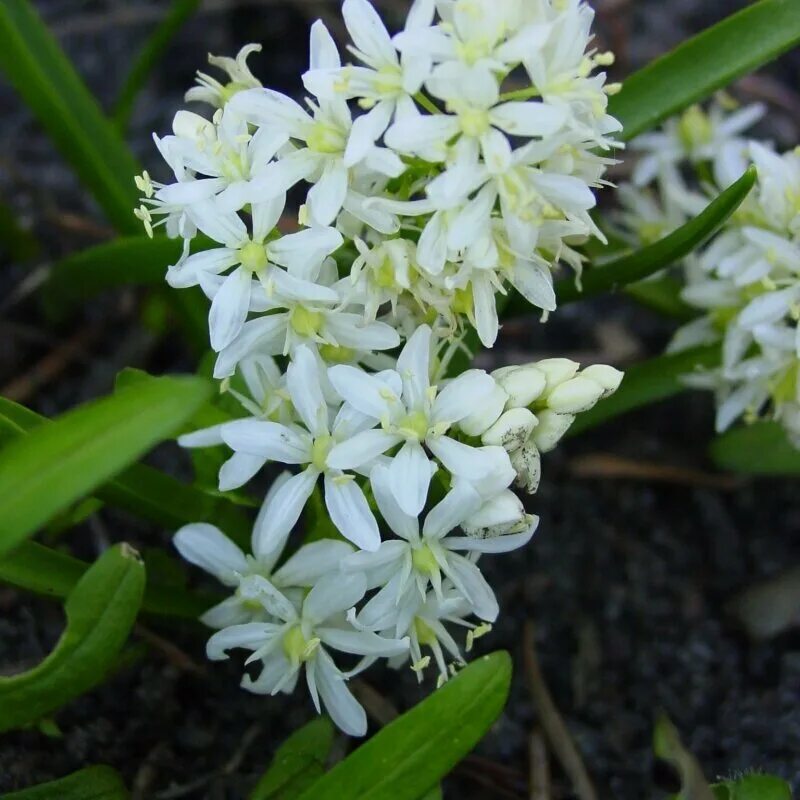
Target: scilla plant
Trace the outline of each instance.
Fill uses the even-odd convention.
[[[294,759],[277,759],[252,796],[349,797],[434,798],[439,782],[500,715],[510,684],[510,660],[503,652],[468,661],[474,642],[487,635],[502,609],[481,568],[486,560],[535,543],[536,517],[522,501],[539,487],[542,456],[568,434],[676,390],[681,374],[713,364],[714,352],[701,349],[632,367],[627,378],[610,366],[552,358],[485,371],[469,365],[478,348],[493,348],[506,317],[527,310],[545,319],[565,303],[631,285],[631,295],[663,309],[671,298],[640,281],[685,257],[717,230],[745,200],[756,178],[748,167],[638,248],[607,244],[596,196],[627,142],[800,41],[800,13],[788,0],[761,0],[619,84],[605,81],[613,56],[594,48],[591,7],[577,0],[414,0],[399,30],[390,31],[368,0],[344,0],[341,13],[350,41],[344,56],[321,21],[310,29],[309,66],[290,96],[264,86],[247,65],[252,43],[233,57],[215,57],[155,144],[164,162],[142,171],[120,137],[138,87],[193,4],[179,1],[134,66],[112,121],[103,114],[26,1],[10,0],[0,8],[0,64],[122,236],[56,263],[42,292],[57,310],[114,285],[144,285],[174,312],[203,358],[198,377],[158,377],[125,369],[113,394],[50,421],[8,400],[0,400],[0,578],[13,586],[66,599],[67,629],[52,655],[33,671],[0,680],[3,731],[39,722],[100,681],[121,655],[138,612],[201,622],[213,629],[205,650],[212,661],[246,654],[241,685],[261,704],[304,683],[314,706],[352,737],[367,734],[367,717],[348,682],[378,661],[431,678],[437,690],[324,774],[332,733],[323,720],[302,728],[286,743]],[[102,503],[158,525],[184,559],[215,577],[226,593],[204,594],[149,574],[135,550],[118,543],[91,565],[31,539],[55,519],[63,529],[78,524]],[[138,461],[154,444],[171,437],[191,452],[197,478],[187,484]],[[119,777],[103,767],[71,775],[53,790],[126,796]]]

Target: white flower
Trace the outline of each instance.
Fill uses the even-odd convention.
[[[262,604],[264,609],[276,622],[253,622],[227,627],[212,636],[207,643],[207,656],[213,660],[225,659],[229,649],[240,648],[252,651],[247,663],[260,662],[261,670],[257,678],[243,677],[241,687],[258,694],[273,694],[294,691],[300,671],[304,667],[308,689],[318,713],[324,708],[337,726],[349,735],[362,736],[366,733],[366,714],[345,685],[348,675],[337,668],[327,648],[370,658],[397,656],[408,649],[408,639],[386,639],[368,631],[357,630],[346,622],[345,612],[363,597],[367,585],[363,575],[330,573],[321,578],[298,606],[266,579],[254,575],[244,586],[248,599]]]
[[[428,512],[421,531],[418,517],[406,514],[397,503],[390,486],[391,478],[387,467],[378,464],[372,471],[371,482],[379,510],[391,529],[401,539],[385,540],[376,551],[356,553],[342,560],[342,568],[346,571],[365,572],[370,588],[382,587],[361,612],[363,623],[380,630],[392,626],[378,621],[398,614],[404,617],[403,605],[413,609],[425,598],[429,584],[441,600],[443,578],[447,577],[468,602],[473,613],[486,621],[495,621],[499,611],[494,593],[473,561],[458,553],[498,553],[511,551],[527,544],[535,529],[535,525],[519,534],[483,539],[448,535],[455,528],[478,511],[484,501],[478,491],[465,482],[457,483],[441,502]]]
[[[665,164],[673,164],[685,161],[695,164],[705,161],[713,162],[731,142],[741,141],[738,136],[758,121],[765,114],[765,108],[760,103],[746,106],[731,114],[726,114],[722,106],[715,102],[707,112],[697,105],[691,107],[678,118],[668,121],[662,131],[640,135],[631,144],[631,148],[644,154],[638,162],[633,175],[633,185],[642,186],[650,183],[658,174]]]
[[[253,531],[251,547],[254,555],[247,555],[215,526],[199,523],[183,526],[174,536],[173,543],[183,558],[214,576],[224,585],[235,589],[234,594],[205,612],[201,618],[202,623],[217,629],[267,618],[261,604],[253,604],[242,587],[250,577],[256,575],[270,579],[274,585],[288,589],[292,587],[311,587],[335,565],[352,552],[353,548],[348,543],[327,539],[304,545],[277,569],[275,567],[283,552],[287,537],[266,539],[263,534],[263,520],[258,521]],[[287,472],[275,483],[274,492],[288,476]]]
[[[238,93],[229,104],[249,122],[281,133],[304,145],[267,167],[251,185],[250,197],[253,202],[270,195],[284,192],[301,180],[306,180],[314,184],[308,194],[306,204],[309,218],[317,224],[328,225],[335,219],[347,200],[350,171],[357,165],[363,163],[372,170],[391,177],[399,176],[406,169],[395,153],[372,145],[365,152],[359,147],[356,154],[347,151],[353,131],[352,116],[343,95],[332,88],[316,97],[317,103],[308,102],[312,117],[297,103],[283,94],[267,89],[256,89]],[[317,21],[311,30],[311,70],[339,68],[341,64],[336,47],[325,26]]]
[[[246,89],[260,87],[261,83],[253,75],[246,63],[248,57],[255,52],[260,52],[262,48],[260,44],[248,44],[241,49],[235,58],[216,56],[209,54],[208,59],[210,64],[227,73],[228,82],[224,84],[203,72],[198,71],[196,81],[198,85],[189,89],[185,96],[187,102],[197,101],[207,103],[215,107],[222,107],[237,92]]]
[[[280,463],[306,466],[304,470],[287,481],[269,501],[269,511],[263,510],[265,536],[283,538],[295,525],[320,476],[324,477],[325,501],[330,517],[344,537],[363,549],[375,550],[381,542],[377,524],[364,495],[353,475],[331,466],[330,452],[338,443],[347,441],[374,424],[372,419],[346,404],[334,410],[328,407],[320,383],[318,363],[310,349],[301,345],[296,350],[287,370],[286,385],[294,407],[304,426],[249,419],[235,421],[222,426],[220,436],[236,452]],[[348,470],[367,471],[375,455],[348,466]],[[394,376],[391,372],[386,378],[388,387]]]
[[[451,426],[470,414],[493,389],[493,380],[481,370],[470,370],[457,377],[440,391],[430,384],[431,328],[422,325],[409,340],[398,358],[396,380],[402,382],[402,391],[396,391],[378,378],[353,367],[340,364],[329,369],[330,380],[345,401],[382,426],[366,430],[335,446],[328,455],[328,462],[333,468],[350,469],[373,458],[402,443],[398,453],[392,457],[389,471],[392,490],[400,506],[406,513],[416,516],[423,508],[435,467],[425,448],[452,474],[474,481],[482,480],[495,464],[490,453],[460,442],[446,435]]]

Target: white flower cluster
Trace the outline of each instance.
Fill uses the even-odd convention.
[[[576,0],[414,0],[403,31],[392,38],[368,0],[345,0],[342,10],[356,64],[345,65],[322,22],[312,25],[306,106],[259,84],[247,67],[248,46],[234,59],[210,59],[230,77],[224,84],[202,73],[187,97],[216,107],[211,120],[180,110],[171,135],[155,140],[176,179],[167,185],[138,177],[143,200],[137,214],[150,232],[157,223],[185,241],[183,255],[166,276],[173,288],[200,286],[211,301],[209,327],[217,377],[247,415],[182,437],[184,447],[228,447],[233,453],[218,473],[221,492],[240,488],[269,463],[294,467],[276,479],[261,506],[248,555],[210,524],[187,525],[174,540],[183,557],[216,576],[233,594],[203,617],[217,631],[208,642],[209,658],[225,658],[232,647],[248,649],[259,672],[242,680],[244,688],[263,694],[293,691],[302,668],[317,710],[323,705],[341,729],[360,736],[367,729],[364,712],[346,686],[346,680],[382,657],[421,673],[433,656],[442,682],[464,658],[450,627],[467,629],[466,651],[498,616],[498,601],[477,565],[481,555],[514,550],[529,541],[538,523],[510,487],[537,490],[541,453],[553,448],[577,415],[617,388],[622,373],[601,364],[584,369],[562,358],[487,373],[473,368],[448,378],[448,366],[470,326],[489,347],[498,335],[497,296],[514,288],[545,313],[555,307],[551,270],[560,259],[579,270],[582,261],[573,246],[598,232],[589,214],[604,171],[618,122],[608,116],[606,76],[592,71],[612,58],[589,50],[592,11]],[[284,557],[290,534],[310,501],[320,508],[320,483],[327,515],[340,537],[312,541]],[[306,186],[297,220],[286,218],[287,193]],[[332,651],[359,657],[349,670],[334,663]]]
[[[686,284],[681,297],[702,314],[678,331],[669,349],[676,351],[697,345],[722,342],[722,362],[719,368],[685,377],[692,386],[714,390],[717,398],[716,429],[723,432],[741,417],[748,423],[766,416],[779,420],[793,441],[800,447],[800,228],[800,149],[778,155],[768,144],[742,138],[740,134],[764,113],[760,106],[748,106],[727,116],[719,106],[707,114],[697,107],[685,113],[681,119],[638,146],[656,148],[639,163],[639,176],[658,175],[658,190],[663,202],[644,204],[645,214],[637,219],[629,213],[625,218],[628,230],[641,235],[660,222],[664,233],[698,212],[708,200],[739,178],[752,163],[759,173],[756,186],[718,236],[684,263]],[[696,185],[703,195],[687,187],[677,170],[689,162],[697,167]],[[631,209],[631,198],[640,196],[630,187],[626,205]]]

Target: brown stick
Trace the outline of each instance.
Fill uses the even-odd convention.
[[[551,800],[550,772],[546,742],[541,729],[537,727],[531,733],[529,739],[530,800]]]
[[[535,647],[534,627],[530,619],[525,625],[523,633],[523,647],[524,667],[532,698],[545,734],[552,750],[571,781],[574,789],[580,800],[597,800],[598,797],[581,757],[562,718],[557,709],[544,680]]]

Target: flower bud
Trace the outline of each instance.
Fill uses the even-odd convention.
[[[558,413],[565,414],[574,414],[585,411],[593,407],[604,393],[603,387],[597,382],[589,378],[579,375],[556,386],[549,394],[547,400],[548,408]]]
[[[574,421],[575,416],[571,414],[563,414],[550,410],[546,410],[538,414],[539,423],[530,436],[532,441],[541,452],[549,452],[555,447]]]
[[[487,502],[466,522],[462,524],[462,528],[467,535],[479,538],[490,538],[511,533],[516,533],[529,528],[529,517],[518,497],[511,490],[505,490]]]
[[[495,388],[478,410],[460,421],[458,425],[463,432],[470,436],[479,436],[495,423],[502,413],[508,399],[508,395],[497,383]]]
[[[535,366],[545,374],[547,382],[547,387],[546,389],[548,393],[561,383],[570,379],[576,375],[580,366],[578,363],[566,358],[551,358],[536,362]]]
[[[522,446],[526,441],[537,423],[535,415],[527,408],[512,408],[502,414],[498,420],[483,434],[481,439],[484,445],[497,445],[502,447],[510,453]]]
[[[547,383],[546,374],[535,365],[531,364],[501,371],[499,377],[496,372],[492,374],[508,395],[508,408],[523,408],[531,405],[544,391]]]
[[[605,397],[613,393],[619,388],[624,376],[623,372],[608,365],[596,364],[585,368],[580,374],[584,377],[597,382],[604,390],[602,397]]]
[[[512,465],[518,474],[514,484],[531,495],[537,491],[541,476],[541,457],[538,449],[533,442],[529,441],[510,455]]]

